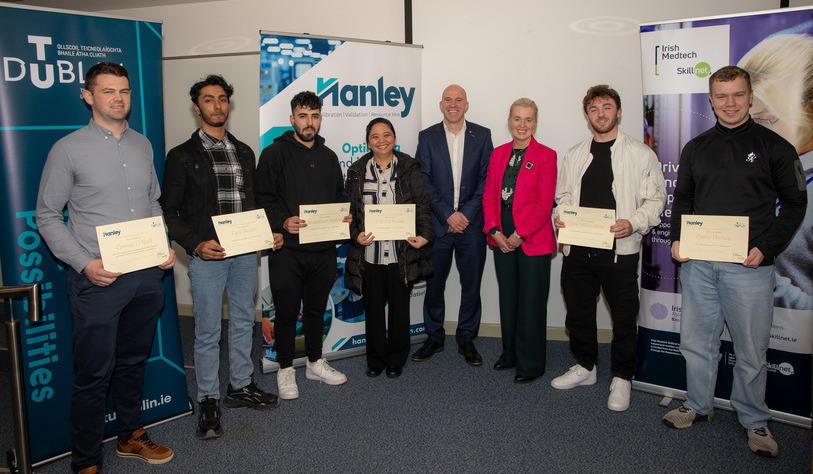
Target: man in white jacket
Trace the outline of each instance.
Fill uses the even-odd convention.
[[[607,85],[598,85],[590,88],[583,100],[583,108],[592,131],[592,137],[571,148],[565,155],[559,168],[556,193],[556,200],[559,210],[554,224],[560,229],[567,227],[562,215],[562,206],[614,210],[616,222],[608,229],[614,236],[611,249],[573,245],[563,245],[564,260],[561,275],[561,283],[567,309],[566,326],[570,334],[570,350],[577,363],[564,374],[552,380],[551,385],[558,389],[570,389],[580,385],[593,385],[596,381],[596,364],[598,360],[596,305],[599,293],[603,289],[613,319],[613,339],[611,347],[611,371],[613,378],[607,405],[611,411],[624,411],[629,407],[631,382],[636,370],[638,298],[639,282],[638,274],[641,239],[654,226],[658,225],[666,200],[665,182],[657,156],[649,147],[618,130],[618,122],[621,117],[621,106],[619,94]]]

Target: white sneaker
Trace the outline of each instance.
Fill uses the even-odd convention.
[[[591,371],[578,364],[576,364],[569,369],[565,374],[555,378],[551,381],[551,386],[557,389],[570,389],[582,385],[594,385],[597,379],[596,374],[596,366]]]
[[[279,396],[279,398],[289,400],[299,398],[299,393],[295,378],[295,369],[292,367],[282,369],[278,370],[277,377],[277,381]]]
[[[631,386],[631,382],[627,380],[618,377],[614,377],[610,387],[610,395],[607,404],[608,408],[613,411],[620,412],[627,410],[630,404]]]
[[[325,383],[329,385],[339,385],[344,384],[347,380],[346,376],[330,366],[325,358],[322,358],[314,362],[307,361],[306,374],[306,378],[312,380],[317,380]]]

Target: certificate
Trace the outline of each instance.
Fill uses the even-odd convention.
[[[611,226],[615,224],[615,210],[561,205],[559,209],[559,218],[565,223],[565,227],[559,229],[558,239],[560,243],[603,249],[612,249],[615,238],[614,233],[609,230]]]
[[[349,223],[342,222],[343,218],[349,214],[350,202],[345,203],[338,203],[314,205],[299,205],[299,218],[306,221],[306,227],[299,228],[299,244],[349,239],[350,235],[349,230]]]
[[[701,260],[742,263],[748,255],[749,218],[745,216],[684,215],[681,218],[681,226],[679,251],[680,257]]]
[[[415,204],[389,204],[387,205],[365,205],[365,233],[372,233],[375,239],[379,241],[386,240],[404,240],[408,237],[414,237],[416,234],[416,227],[415,223],[416,209]]]
[[[273,247],[273,235],[264,209],[243,212],[211,216],[220,245],[225,251],[225,255],[229,257],[257,251]]]
[[[160,265],[169,259],[169,247],[162,215],[106,225],[97,226],[96,231],[102,262],[105,270],[116,273],[127,273]]]

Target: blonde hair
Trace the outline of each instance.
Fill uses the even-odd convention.
[[[810,142],[813,138],[813,37],[805,34],[784,34],[767,38],[755,46],[739,61],[738,66],[750,72],[754,96],[760,99],[774,116],[787,124],[800,127],[801,135],[797,146]]]
[[[519,98],[513,102],[509,109],[509,113],[508,120],[510,121],[513,111],[514,107],[527,107],[532,109],[534,113],[534,120],[538,122],[538,108],[534,101],[528,98]]]

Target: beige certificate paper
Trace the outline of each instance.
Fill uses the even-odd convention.
[[[748,255],[748,240],[749,218],[745,216],[685,215],[681,215],[681,227],[679,252],[681,257],[699,260],[742,263]]]
[[[299,205],[299,218],[306,221],[307,226],[299,229],[299,240],[300,244],[349,239],[350,235],[349,230],[349,223],[342,222],[342,219],[349,214],[350,203],[337,203],[314,205]]]
[[[127,273],[160,265],[169,259],[169,247],[162,216],[146,218],[95,227],[96,231],[103,265],[105,270],[117,273]]]
[[[558,239],[559,243],[602,249],[612,249],[614,241],[614,234],[608,229],[616,223],[615,210],[563,205],[559,207],[559,218],[564,222],[566,227],[559,229]]]
[[[387,205],[365,205],[365,233],[372,232],[375,239],[379,241],[386,240],[404,240],[408,237],[414,237],[416,234],[416,209],[415,204],[389,204]]]
[[[229,257],[254,252],[273,247],[273,235],[264,210],[258,209],[236,213],[211,216],[221,247],[225,248],[225,255]]]

